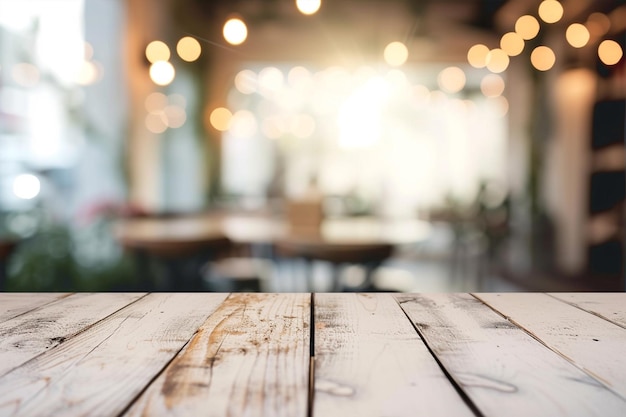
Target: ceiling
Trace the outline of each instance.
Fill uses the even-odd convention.
[[[172,0],[174,15],[187,32],[215,41],[221,41],[221,25],[230,15],[237,14],[243,18],[249,29],[249,39],[236,50],[243,58],[254,60],[309,59],[345,60],[348,56],[368,59],[379,55],[381,48],[395,40],[403,41],[409,48],[411,59],[419,61],[458,61],[464,59],[468,50],[473,44],[482,43],[495,47],[503,33],[513,30],[517,18],[524,14],[535,14],[542,0],[322,0],[322,9],[314,16],[303,16],[297,11],[293,0]],[[561,24],[579,20],[593,11],[607,11],[624,4],[626,0],[560,0],[566,10]]]

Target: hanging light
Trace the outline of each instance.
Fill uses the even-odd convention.
[[[223,29],[223,35],[225,40],[232,45],[239,45],[243,43],[247,38],[248,31],[245,23],[241,19],[237,18],[231,18],[224,24]]]
[[[321,0],[296,0],[296,6],[301,13],[305,15],[311,15],[316,13],[320,9],[321,5]]]

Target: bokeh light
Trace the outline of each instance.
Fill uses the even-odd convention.
[[[511,56],[516,56],[520,54],[523,50],[525,45],[524,40],[518,33],[514,32],[508,32],[501,37],[500,44],[501,49],[508,55]]]
[[[166,123],[168,127],[173,128],[178,128],[184,125],[186,118],[186,114],[185,109],[181,107],[176,105],[169,105],[164,108],[163,112],[166,118]]]
[[[230,124],[229,130],[234,136],[244,138],[249,138],[255,135],[257,131],[257,120],[255,115],[251,111],[245,110],[239,110],[233,114]]]
[[[579,23],[573,23],[567,28],[566,33],[566,38],[568,43],[572,46],[576,48],[581,48],[588,44],[590,38],[590,34],[587,28],[583,25]]]
[[[314,118],[306,114],[302,114],[295,117],[291,120],[291,124],[290,129],[294,136],[298,138],[304,139],[310,137],[314,133],[316,125]]]
[[[602,13],[598,12],[594,12],[589,16],[585,25],[590,33],[591,36],[598,37],[605,35],[610,30],[611,24],[611,19],[606,15]]]
[[[439,87],[444,91],[448,93],[456,93],[460,91],[464,88],[466,82],[466,78],[465,74],[461,68],[455,66],[451,66],[446,68],[440,72],[437,79]]]
[[[529,40],[535,38],[539,32],[540,26],[538,20],[534,17],[530,15],[523,15],[516,20],[515,27],[515,32],[519,34],[524,40]]]
[[[233,115],[232,115],[231,111],[223,107],[218,107],[211,112],[209,118],[211,126],[219,131],[225,131],[229,129]]]
[[[476,68],[484,68],[487,64],[486,60],[489,52],[489,48],[485,45],[481,44],[476,44],[471,47],[468,51],[467,58],[470,65]]]
[[[598,50],[598,55],[601,61],[606,65],[614,65],[618,63],[621,59],[623,55],[623,51],[619,43],[613,40],[605,40],[600,43]]]
[[[243,94],[254,94],[257,90],[257,74],[253,71],[249,69],[244,69],[237,73],[234,79],[234,84],[236,89]]]
[[[554,66],[556,59],[554,52],[549,47],[545,46],[538,46],[532,51],[531,56],[531,62],[534,68],[540,71],[546,71],[550,69]]]
[[[261,130],[262,134],[268,138],[273,139],[277,139],[281,137],[286,131],[286,127],[284,121],[280,117],[272,116],[264,120],[261,125]]]
[[[156,40],[149,43],[145,51],[146,57],[150,63],[154,64],[155,62],[162,61],[168,61],[171,55],[169,47],[163,42],[158,40]]]
[[[162,111],[168,103],[168,100],[164,93],[157,92],[153,92],[147,96],[144,102],[144,106],[148,112],[155,112]]]
[[[84,61],[81,66],[78,73],[76,78],[76,82],[80,85],[86,86],[94,83],[101,77],[101,73],[100,69],[97,64],[93,61]]]
[[[242,20],[238,18],[231,18],[224,24],[223,29],[223,35],[225,40],[232,45],[239,45],[243,43],[247,38],[248,32],[246,24]]]
[[[559,21],[563,15],[563,7],[559,1],[553,0],[545,0],[539,5],[538,12],[539,16],[544,22],[549,23],[555,23]]]
[[[156,112],[154,113],[150,113],[146,116],[145,121],[145,125],[148,130],[153,133],[158,134],[163,133],[167,128],[167,120],[165,114],[162,112]]]
[[[487,55],[486,62],[487,69],[494,73],[499,73],[503,72],[508,68],[510,61],[509,56],[502,49],[496,48],[490,51]]]
[[[11,73],[14,81],[18,84],[24,87],[33,87],[39,82],[40,78],[40,73],[39,69],[35,66],[31,64],[27,63],[18,63],[13,66]]]
[[[497,97],[501,96],[504,91],[505,87],[505,83],[503,79],[500,75],[494,74],[487,74],[481,81],[480,87],[481,91],[485,96],[490,98]]]
[[[181,59],[185,61],[190,62],[196,61],[199,57],[201,53],[201,46],[199,42],[193,37],[188,36],[180,39],[177,44],[177,52]]]
[[[258,86],[259,93],[266,96],[271,96],[282,88],[284,84],[284,76],[281,70],[275,67],[264,67],[259,73],[257,78]]]
[[[40,180],[35,175],[29,174],[21,174],[16,177],[13,182],[13,192],[15,196],[21,199],[29,200],[34,198],[38,196],[40,192],[41,186]]]
[[[385,47],[384,52],[384,58],[387,63],[392,66],[401,66],[407,61],[408,57],[408,49],[402,42],[396,41],[390,43]]]
[[[508,100],[504,97],[503,96],[500,96],[496,97],[489,99],[492,100],[495,106],[495,114],[500,117],[504,117],[508,114],[509,108],[509,104]]]
[[[173,80],[175,76],[175,70],[173,66],[170,62],[164,61],[157,61],[151,65],[149,73],[150,73],[150,77],[154,83],[158,85],[163,86],[170,84]]]
[[[296,4],[297,8],[302,14],[309,15],[315,14],[319,10],[321,6],[321,0],[296,0]]]

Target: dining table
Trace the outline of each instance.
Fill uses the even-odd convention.
[[[326,217],[314,228],[295,227],[286,216],[274,213],[262,212],[256,213],[229,211],[211,211],[168,217],[124,218],[114,223],[113,232],[118,242],[137,257],[143,279],[149,281],[145,287],[150,291],[152,274],[146,264],[151,260],[170,267],[183,264],[194,256],[205,260],[218,257],[215,253],[224,253],[233,248],[242,249],[252,257],[274,260],[296,259],[307,261],[307,284],[309,292],[314,290],[311,263],[317,261],[332,263],[332,288],[339,291],[342,287],[339,277],[342,266],[347,264],[363,266],[365,273],[364,286],[369,285],[374,271],[398,249],[423,242],[431,235],[431,224],[419,218],[385,218],[377,216],[354,216]],[[168,273],[166,290],[174,288],[174,283],[180,280],[180,271]]]
[[[284,416],[288,417],[379,416],[581,416],[622,417],[626,415],[626,293],[297,293],[121,292],[117,293],[0,293],[0,416]]]

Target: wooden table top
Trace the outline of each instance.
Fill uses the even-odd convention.
[[[0,415],[103,416],[348,416],[626,416],[626,293],[490,293],[468,294],[310,293],[227,294],[223,293],[6,293],[0,294]]]

